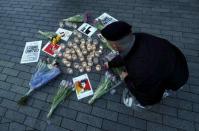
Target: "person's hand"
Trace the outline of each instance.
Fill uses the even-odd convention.
[[[121,80],[124,80],[128,75],[128,73],[126,72],[122,72],[120,75]]]
[[[104,64],[104,68],[107,69],[109,69],[108,62],[105,62]]]

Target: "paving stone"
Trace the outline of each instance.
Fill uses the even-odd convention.
[[[25,115],[22,114],[18,112],[10,110],[6,110],[8,111],[6,112],[5,117],[14,121],[18,122],[23,123],[23,122],[25,119]]]
[[[9,90],[11,86],[11,84],[1,81],[0,82],[0,88],[2,89]]]
[[[41,100],[45,101],[48,95],[47,93],[38,91],[35,91],[34,94],[31,95],[31,97],[36,98],[40,100]]]
[[[102,119],[97,117],[95,117],[91,115],[86,114],[78,112],[78,114],[76,120],[83,123],[93,126],[100,128],[101,128],[102,124]]]
[[[17,111],[19,107],[19,105],[16,105],[18,104],[14,101],[9,100],[7,99],[3,99],[3,100],[0,105],[3,107],[5,107],[9,109],[16,110]]]
[[[60,126],[61,125],[62,117],[60,116],[58,116],[54,114],[52,114],[52,115],[48,121],[49,124],[54,124],[52,125]],[[48,112],[42,111],[41,110],[38,118],[44,121],[48,120],[47,119],[47,116]]]
[[[163,125],[162,125],[155,123],[147,122],[147,131],[179,131],[175,128],[173,128]]]
[[[40,110],[34,108],[29,106],[23,106],[19,108],[19,112],[20,112],[29,116],[37,118],[39,114]]]
[[[198,117],[199,114],[194,112],[183,110],[178,110],[178,116],[179,118],[187,120],[194,121],[199,123],[199,115]]]
[[[8,76],[6,82],[17,85],[20,85],[18,86],[22,85],[23,81],[24,80],[20,79],[17,77]]]
[[[75,101],[71,101],[73,100],[69,101],[69,108],[79,111],[87,113],[90,113],[92,108],[90,105]]]
[[[28,92],[29,89],[21,86],[13,85],[10,90],[10,91],[20,94],[24,95],[24,94]]]
[[[88,126],[87,129],[87,131],[102,131],[102,129],[97,128],[90,126]]]
[[[4,68],[3,73],[11,76],[17,76],[19,73],[19,71],[14,69],[6,68]]]
[[[75,131],[86,131],[86,127],[87,125],[76,121],[64,118],[62,121],[61,126],[67,129]]]
[[[35,99],[33,103],[33,107],[35,107],[41,110],[45,111],[49,111],[50,107],[50,104],[43,101],[37,100]]]
[[[0,95],[3,99],[4,98],[8,99],[13,100],[15,96],[15,93],[5,90],[0,90]]]
[[[0,130],[3,131],[8,131],[9,127],[9,123],[0,123]]]
[[[77,111],[64,107],[61,107],[57,108],[54,112],[55,114],[63,116],[70,119],[75,120],[77,113]]]
[[[30,117],[26,117],[25,122],[24,120],[24,124],[31,127],[32,128],[39,130],[44,130],[45,129],[47,124],[43,121]]]
[[[16,130],[19,131],[24,131],[25,130],[25,126],[21,124],[15,122],[11,122],[13,123],[10,123],[9,130],[12,131]]]
[[[70,131],[68,130],[67,130],[58,126],[53,125],[49,125],[47,126],[45,131]]]
[[[125,105],[119,103],[108,101],[107,105],[107,109],[108,109],[118,112],[123,113],[129,115],[133,115],[133,110],[130,108],[125,107]]]
[[[111,111],[106,110],[101,108],[95,107],[93,107],[92,112],[91,114],[95,116],[96,116],[107,119],[114,121],[117,121],[118,113]]]
[[[192,122],[177,118],[168,116],[163,116],[163,124],[173,127],[185,130],[194,131],[195,130],[194,125],[194,123]]]
[[[7,77],[8,76],[4,74],[0,74],[0,79],[1,81],[5,81]]]
[[[4,67],[8,67],[12,68],[15,64],[11,62],[0,60],[0,66]]]
[[[32,76],[32,74],[24,72],[20,72],[18,76],[18,77],[26,80],[30,80]]]
[[[136,117],[150,121],[157,122],[158,123],[162,123],[162,115],[158,113],[152,112],[146,110],[140,111],[136,111],[135,109],[134,114],[135,118]]]
[[[147,123],[146,125],[146,120],[141,119],[127,115],[121,114],[119,114],[118,118],[118,122],[125,125],[136,128],[144,130],[146,130],[146,127]]]
[[[2,107],[0,107],[0,116],[4,116],[5,112],[6,112],[6,108]]]
[[[130,131],[131,130],[130,127],[120,124],[107,120],[103,120],[103,122],[102,129],[110,131],[122,131],[120,130]]]

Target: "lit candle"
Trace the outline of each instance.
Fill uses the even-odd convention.
[[[70,51],[73,55],[75,52],[76,51],[72,48],[71,47]]]
[[[84,71],[84,68],[81,66],[79,66],[79,71],[82,72]]]
[[[77,58],[76,54],[72,54],[72,59],[74,60],[78,59]]]
[[[73,69],[71,68],[67,68],[67,73],[69,74],[73,74]]]
[[[83,39],[80,40],[81,44],[85,44],[85,39],[81,38]]]
[[[90,66],[86,66],[86,71],[89,72],[91,71],[91,67]]]
[[[82,35],[79,31],[77,35],[78,38],[82,38]]]
[[[68,61],[64,64],[68,67],[72,66],[71,65],[71,62],[69,61]]]
[[[78,37],[75,37],[74,40],[75,43],[78,43],[79,41]]]
[[[82,66],[85,67],[87,66],[87,64],[84,60],[84,62],[82,62]]]
[[[66,54],[66,58],[69,60],[71,60],[72,57],[71,54]]]
[[[82,56],[80,57],[79,58],[80,61],[84,61],[84,57]]]
[[[96,65],[96,70],[99,71],[101,70],[101,66],[100,65]]]
[[[60,46],[62,50],[65,49],[66,45],[65,47],[65,44],[61,43]]]
[[[100,55],[98,51],[96,51],[95,54],[96,57],[99,57]]]
[[[72,45],[73,45],[71,41],[67,41],[69,42],[67,43],[68,47],[72,47]]]
[[[63,64],[66,64],[67,63],[67,59],[63,58],[62,61]]]
[[[93,62],[92,61],[88,61],[88,65],[91,66],[93,65]]]
[[[79,68],[79,65],[76,61],[74,64],[74,68],[77,69]]]
[[[93,44],[92,46],[92,50],[96,50],[96,45]]]
[[[85,49],[83,49],[82,52],[85,56],[87,54],[87,50]]]
[[[93,62],[94,64],[98,64],[99,60],[98,58],[93,58]]]
[[[93,42],[94,45],[97,45],[98,44],[98,40],[96,39],[94,39]]]
[[[91,43],[92,42],[92,38],[90,37],[88,37],[87,40],[87,42]]]
[[[78,31],[76,30],[74,30],[73,33],[75,35],[77,35]]]
[[[66,54],[69,54],[71,50],[68,48],[66,48],[65,51]]]

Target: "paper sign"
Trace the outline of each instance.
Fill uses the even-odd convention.
[[[56,34],[63,36],[60,38],[65,41],[67,41],[71,35],[72,33],[73,32],[62,28],[58,28],[58,31],[57,29]]]
[[[76,93],[78,100],[79,100],[88,96],[93,95],[92,85],[91,87],[91,85],[87,74],[83,74],[85,75],[82,75],[78,77],[73,78],[73,82],[75,86]]]
[[[61,49],[60,45],[56,44],[55,46],[52,44],[51,44],[50,40],[42,49],[42,51],[46,53],[51,56],[55,57],[56,56],[55,52],[57,49],[58,53]]]
[[[32,42],[26,42],[26,43],[23,53],[21,60],[22,61],[19,63],[23,64],[21,63],[26,63],[37,62],[39,59],[40,53],[42,42],[43,41],[34,41]]]
[[[98,20],[100,19],[103,25],[106,26],[116,21],[118,21],[118,20],[106,13],[104,13],[97,18],[95,19]]]
[[[97,29],[94,27],[86,23],[83,23],[78,29],[78,30],[89,37],[90,37],[95,33]]]

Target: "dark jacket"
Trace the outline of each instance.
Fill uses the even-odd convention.
[[[177,48],[168,41],[167,40],[144,33],[134,33],[135,37],[135,41],[133,46],[129,53],[123,59],[118,54],[113,60],[108,63],[110,68],[114,67],[125,66],[128,73],[128,76],[125,78],[125,82],[130,91],[143,106],[147,105],[151,105],[156,103],[160,101],[165,90],[166,89],[178,90],[181,86],[185,84],[188,78],[188,71],[186,59],[179,49]]]

